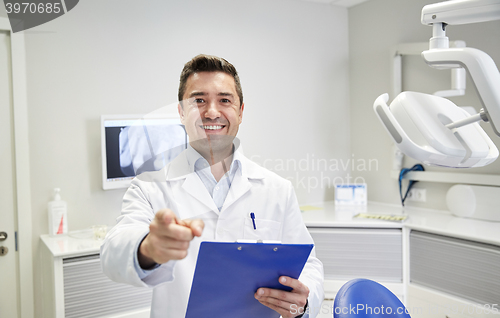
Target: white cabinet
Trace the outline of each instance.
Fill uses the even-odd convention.
[[[344,283],[353,278],[368,278],[383,284],[401,299],[410,312],[412,318],[454,318],[499,317],[500,305],[500,222],[490,222],[456,217],[447,211],[442,211],[390,205],[370,202],[364,210],[337,209],[332,201],[317,205],[322,209],[303,212],[303,218],[312,235],[315,240],[318,258],[323,261],[325,272],[325,297],[331,301]],[[401,223],[370,219],[353,218],[359,212],[371,214],[398,215],[406,215],[407,219]]]
[[[412,230],[409,235],[410,257],[410,281],[408,291],[408,306],[413,318],[424,317],[428,318],[483,317],[500,317],[499,311],[500,299],[500,246],[425,232]]]
[[[62,235],[53,238],[46,235],[41,236],[42,241],[40,253],[42,272],[43,306],[43,318],[49,318],[148,318],[150,313],[151,289],[135,287],[123,284],[119,284],[111,281],[102,273],[99,256],[100,242],[91,238],[87,238],[84,233],[70,233],[74,236]]]
[[[347,281],[357,278],[365,278],[374,280],[382,284],[403,300],[405,295],[404,281],[405,273],[405,253],[403,249],[403,224],[399,222],[392,222],[369,219],[352,218],[359,212],[365,212],[390,214],[394,211],[385,207],[369,206],[365,210],[342,208],[337,210],[333,202],[325,202],[320,205],[321,209],[302,212],[303,219],[315,242],[316,256],[323,262],[325,278],[324,287],[326,300],[333,300],[337,292]],[[328,311],[333,317],[333,310],[328,310],[323,304],[322,311]]]
[[[374,280],[385,285],[401,298],[403,298],[403,273],[402,230],[397,228],[369,228],[319,227],[308,227],[309,231],[315,242],[316,256],[323,262],[325,279],[325,294],[327,298],[332,298],[344,283],[355,278],[365,278]]]

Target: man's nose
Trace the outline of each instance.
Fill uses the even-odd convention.
[[[206,118],[214,119],[220,117],[220,111],[219,111],[217,103],[214,101],[210,101],[212,102],[208,103],[207,109],[205,113],[205,118]]]

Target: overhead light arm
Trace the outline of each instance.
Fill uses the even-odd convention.
[[[446,35],[446,25],[453,25],[500,20],[500,0],[452,0],[426,6],[422,10],[421,22],[426,25],[432,25],[433,35],[429,44],[429,50],[422,52],[422,56],[428,65],[437,69],[445,69],[466,68],[476,86],[481,101],[484,107],[478,115],[471,116],[447,99],[431,95],[411,92],[404,92],[398,95],[389,106],[387,94],[381,96],[374,102],[374,110],[400,150],[410,156],[427,164],[458,168],[479,167],[493,162],[499,155],[498,149],[477,122],[481,120],[490,122],[496,134],[500,137],[500,72],[489,55],[477,49],[464,47],[458,48],[449,48],[449,41]]]

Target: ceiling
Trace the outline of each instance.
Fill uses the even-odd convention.
[[[369,0],[303,0],[303,1],[319,3],[336,5],[346,7],[348,8],[361,3],[368,1]]]

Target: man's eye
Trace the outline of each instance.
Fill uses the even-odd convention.
[[[199,98],[195,99],[194,98],[194,103],[197,104],[201,104],[205,102],[203,99]]]
[[[231,100],[227,99],[221,99],[221,102],[225,104],[230,103],[231,103]]]

